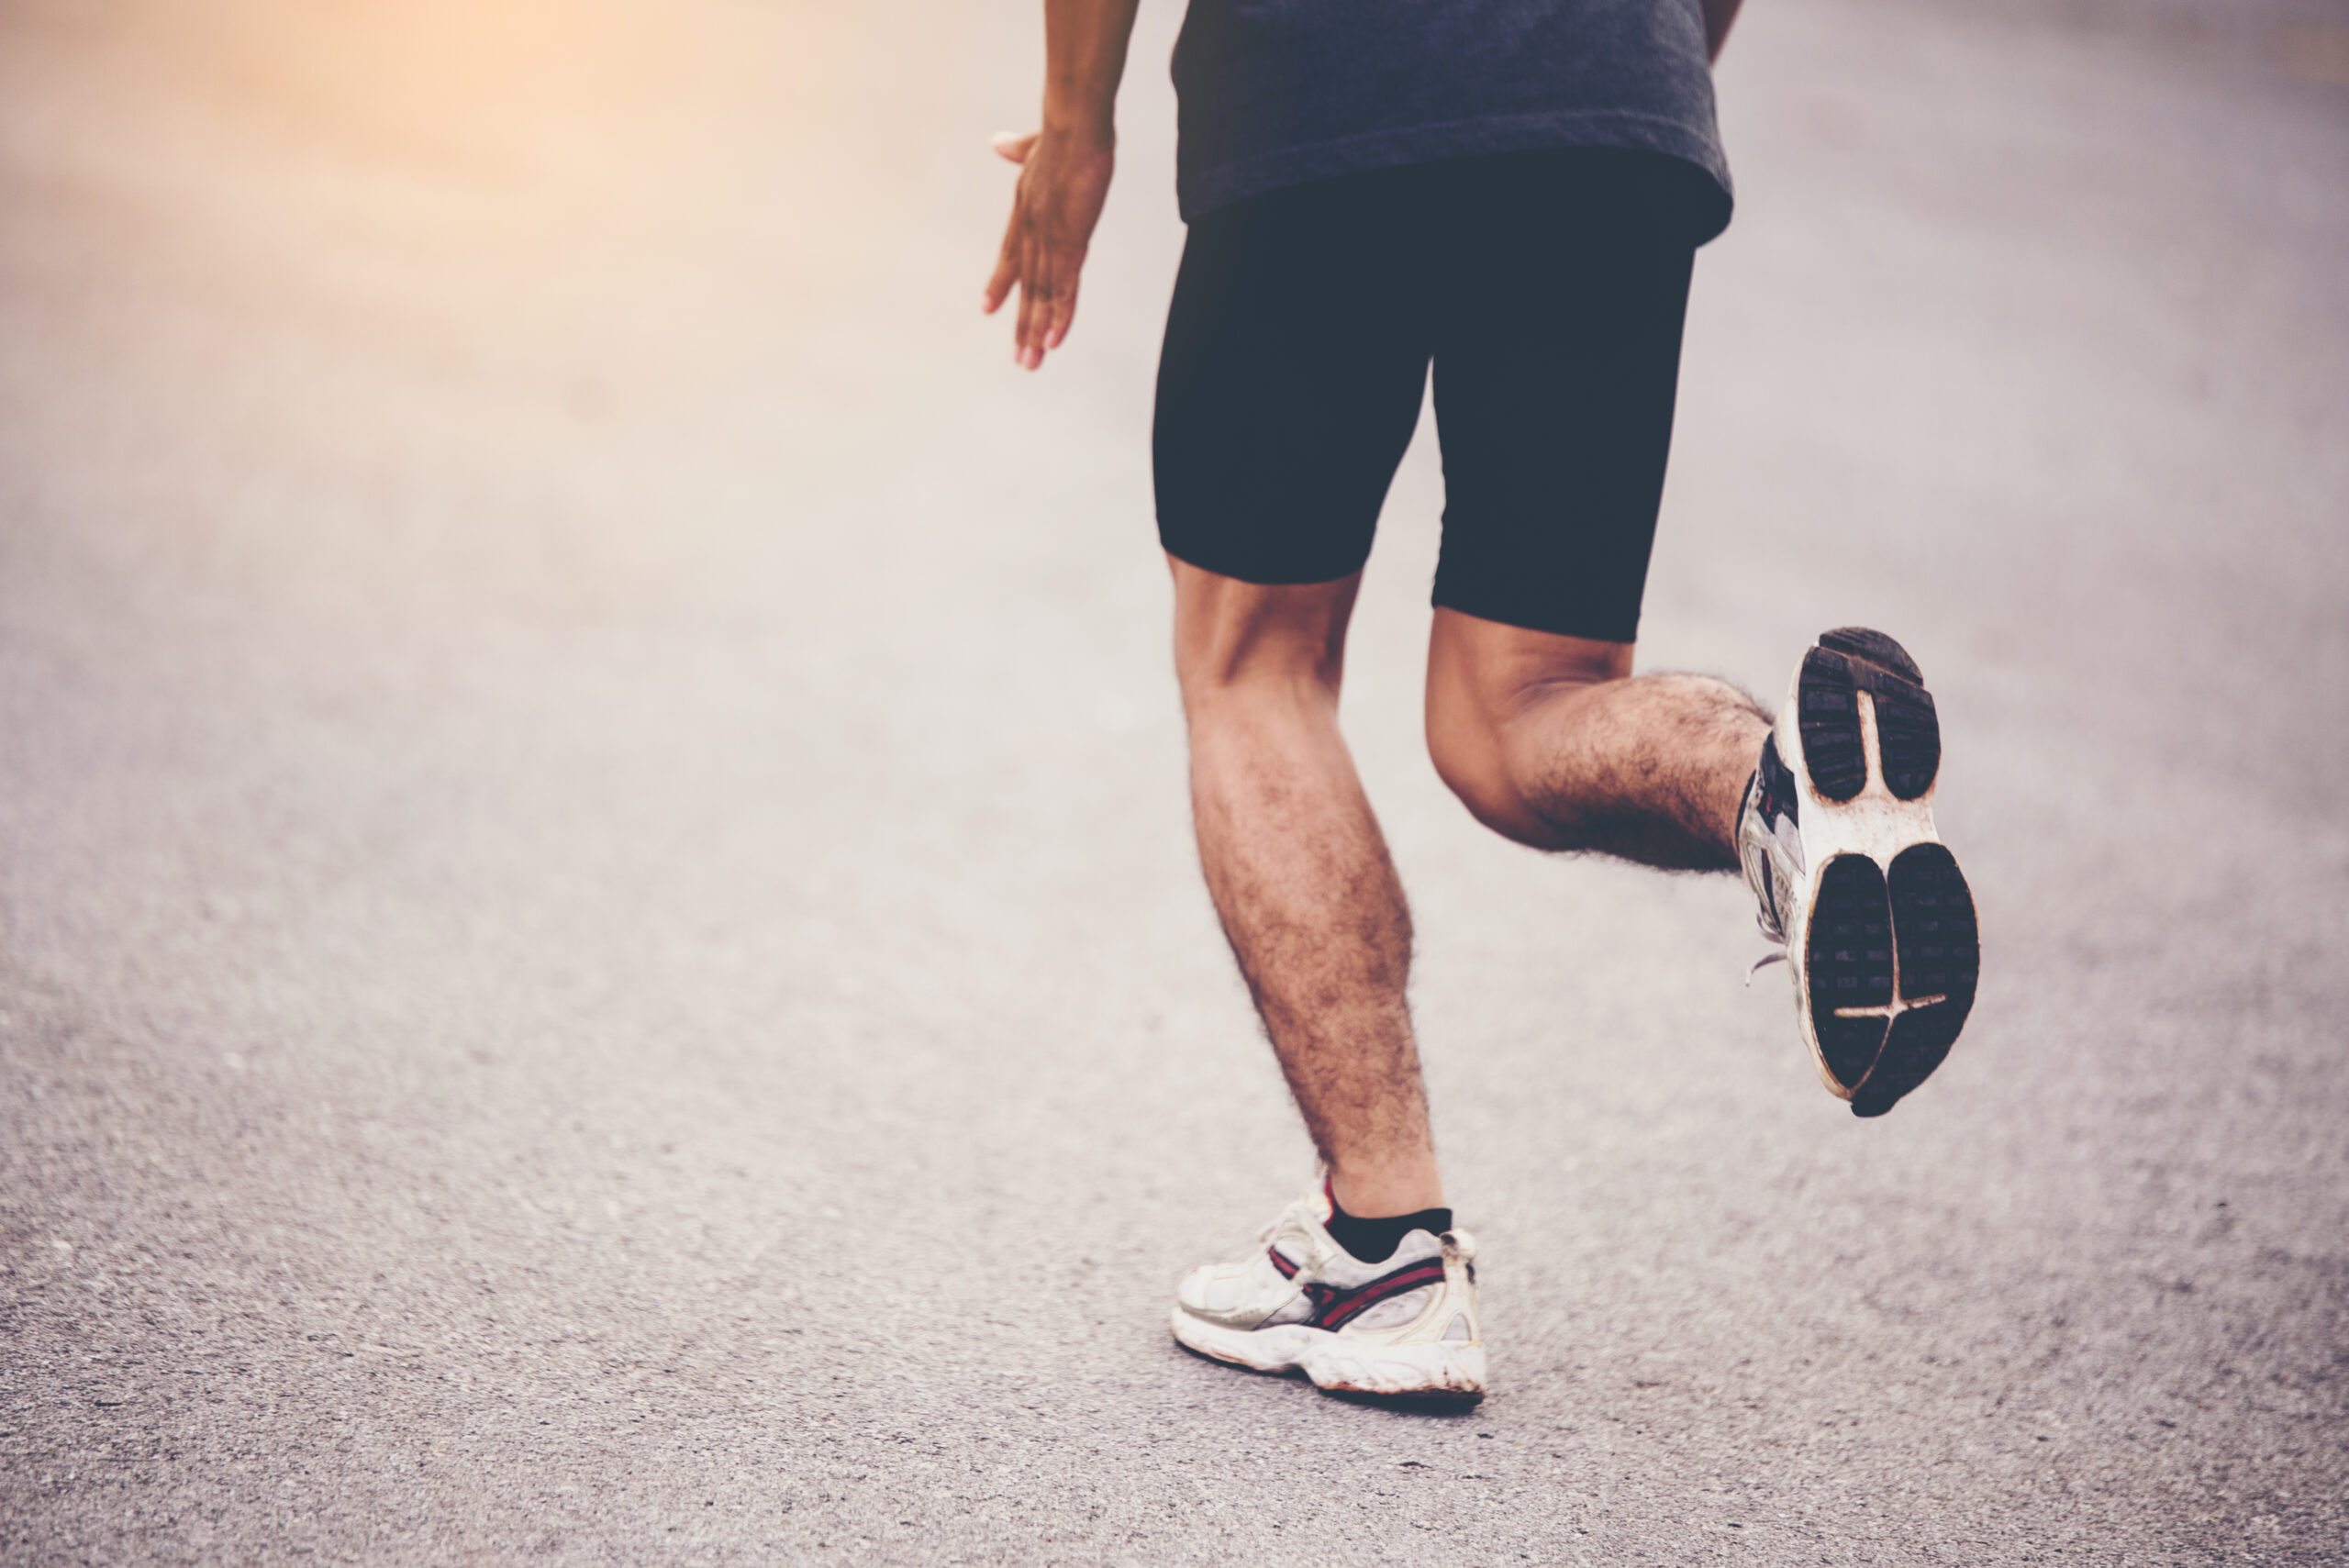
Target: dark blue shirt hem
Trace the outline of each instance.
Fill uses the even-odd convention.
[[[1716,143],[1696,135],[1675,120],[1628,111],[1611,109],[1549,112],[1386,129],[1278,150],[1201,171],[1181,170],[1177,181],[1178,206],[1186,223],[1226,205],[1289,186],[1355,172],[1476,156],[1571,147],[1609,147],[1663,154],[1682,161],[1709,178],[1711,190],[1695,205],[1693,244],[1703,244],[1726,228],[1733,202],[1733,186]]]

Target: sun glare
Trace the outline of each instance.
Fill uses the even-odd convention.
[[[208,76],[215,90],[279,136],[334,155],[425,168],[442,176],[497,181],[592,153],[659,91],[668,61],[651,8],[589,0],[174,0],[128,11],[132,28],[162,35],[181,65]]]

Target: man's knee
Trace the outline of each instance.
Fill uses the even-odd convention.
[[[1560,820],[1556,809],[1538,810],[1522,784],[1522,766],[1511,754],[1510,740],[1504,725],[1479,712],[1454,710],[1441,717],[1431,707],[1428,728],[1429,754],[1439,776],[1477,822],[1510,840],[1538,849],[1559,851],[1586,847],[1577,823]]]
[[[1585,684],[1553,686],[1520,695],[1516,701],[1431,705],[1428,726],[1429,752],[1439,776],[1479,823],[1514,841],[1544,851],[1562,851],[1601,847],[1605,826],[1550,791],[1535,797],[1551,759],[1537,754],[1542,748],[1573,744],[1572,716],[1575,704],[1558,699],[1604,682],[1595,680]]]
[[[1428,682],[1426,728],[1431,758],[1440,777],[1480,823],[1516,841],[1553,851],[1594,847],[1598,828],[1559,800],[1533,798],[1549,760],[1531,752],[1567,740],[1575,695],[1630,675],[1632,646],[1526,630],[1439,608],[1431,639]]]
[[[1284,692],[1335,701],[1341,673],[1344,637],[1360,577],[1317,584],[1253,584],[1204,571],[1169,556],[1175,584],[1174,662],[1186,709],[1195,718],[1204,710],[1260,693]]]

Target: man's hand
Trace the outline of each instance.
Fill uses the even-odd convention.
[[[1005,133],[993,139],[995,152],[1022,168],[998,261],[984,295],[983,310],[990,315],[999,309],[1016,284],[1021,292],[1015,327],[1015,360],[1030,371],[1040,367],[1047,351],[1060,347],[1073,320],[1081,269],[1106,198],[1114,166],[1112,143],[1049,130],[1021,136]]]

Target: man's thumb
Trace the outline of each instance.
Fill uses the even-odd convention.
[[[1020,133],[1002,132],[992,137],[990,145],[997,155],[1016,164],[1024,164],[1040,136],[1041,132]]]

